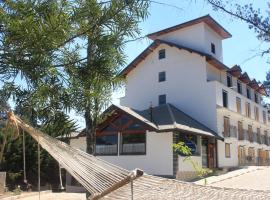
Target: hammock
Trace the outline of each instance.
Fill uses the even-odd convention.
[[[22,129],[33,137],[43,149],[44,149],[68,171],[85,189],[91,193],[90,199],[121,199],[125,200],[130,199],[143,199],[152,200],[167,199],[186,199],[190,200],[195,199],[207,200],[216,199],[240,199],[270,199],[270,192],[263,191],[232,189],[228,189],[202,186],[190,183],[143,174],[143,171],[137,169],[131,172],[88,154],[83,151],[73,148],[65,143],[49,136],[23,122],[21,119],[12,114],[9,114],[9,121]]]

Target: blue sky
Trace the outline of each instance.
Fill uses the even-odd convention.
[[[155,0],[158,2],[162,2],[176,6],[181,9],[154,3],[151,6],[149,11],[150,15],[144,22],[140,23],[140,27],[142,31],[141,36],[160,30],[204,15],[209,14],[227,30],[232,34],[232,38],[227,39],[223,41],[223,61],[227,66],[231,66],[237,64],[241,66],[242,70],[247,72],[251,78],[254,78],[260,81],[265,80],[266,72],[270,70],[270,66],[267,62],[268,56],[262,57],[258,54],[261,50],[266,49],[268,45],[258,40],[254,31],[249,29],[247,24],[241,21],[231,17],[224,13],[213,11],[212,7],[203,0]],[[152,42],[148,39],[144,39],[139,41],[128,43],[125,50],[127,57],[127,65]],[[244,3],[253,3],[255,7],[260,8],[262,13],[265,14],[267,9],[267,5],[266,1],[260,0],[245,0]],[[112,102],[118,104],[119,102],[119,97],[124,95],[122,91],[118,91],[113,96]],[[78,120],[78,124],[82,127],[83,122],[82,118],[74,115],[74,119]],[[234,0],[234,2],[244,2],[239,0],[238,1]]]

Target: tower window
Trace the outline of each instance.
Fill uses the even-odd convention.
[[[166,73],[164,70],[163,72],[159,72],[159,82],[163,82],[166,81]]]
[[[164,59],[165,57],[165,49],[161,49],[160,51],[159,49],[159,59]]]
[[[159,95],[159,105],[167,104],[166,103],[166,95],[165,94],[163,95]]]
[[[211,44],[211,51],[214,55],[216,52],[215,46],[212,42]]]

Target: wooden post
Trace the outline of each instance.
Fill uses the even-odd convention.
[[[120,181],[114,185],[107,189],[101,193],[95,194],[90,196],[89,199],[90,200],[97,200],[116,190],[125,185],[129,183],[139,177],[143,175],[144,172],[143,171],[139,169],[134,169],[136,170],[132,171],[130,175],[129,175],[124,179]]]

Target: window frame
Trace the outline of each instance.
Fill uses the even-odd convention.
[[[254,99],[255,103],[259,104],[259,97],[257,93],[258,92],[254,92]]]
[[[245,113],[247,118],[248,116],[250,119],[251,115],[251,107],[249,106],[251,106],[249,102],[246,102],[246,109],[245,107],[246,113]]]
[[[241,114],[242,113],[242,109],[241,98],[240,97],[236,97],[236,108],[237,112]]]
[[[223,133],[224,137],[230,137],[230,118],[226,116],[224,116],[223,119],[223,124],[224,122],[223,126],[224,130],[224,135]]]
[[[232,86],[233,88],[233,83],[232,76],[228,74],[227,73],[226,79],[227,83],[227,87],[231,88]]]
[[[254,106],[254,117],[256,121],[259,121],[259,108],[256,106]]]
[[[160,49],[158,52],[158,56],[159,60],[167,58],[166,57],[166,50],[164,49]]]
[[[132,155],[130,156],[135,155],[133,156],[140,155],[146,155],[147,148],[146,150],[147,144],[147,134],[146,132],[144,133],[120,133],[120,138],[119,151],[119,155],[124,155],[122,156],[128,155]],[[145,139],[144,146],[144,152],[123,152],[123,136],[127,136],[125,135],[144,135],[144,141]]]
[[[161,94],[163,95],[159,95],[158,98],[158,105],[165,105],[167,102],[167,98],[166,94]],[[161,98],[164,97],[165,97],[165,102],[163,103],[161,103]]]
[[[267,123],[267,119],[266,112],[265,110],[262,111],[263,113],[262,112],[263,116],[263,123],[266,124]]]
[[[222,90],[222,97],[223,107],[228,108],[228,92],[226,90]],[[226,94],[226,102],[225,102],[224,97],[224,94]],[[226,103],[224,105],[224,103],[224,102]],[[225,105],[226,104],[226,107]]]
[[[118,132],[114,133],[116,134],[102,135],[96,136],[95,149],[95,155],[100,156],[117,156],[119,152],[118,153],[119,145],[119,139]],[[97,138],[100,137],[104,137],[106,136],[116,136],[117,138],[116,147],[117,145],[116,150],[116,152],[112,153],[97,153],[97,150],[96,149],[98,145],[97,144]]]
[[[211,53],[216,54],[216,48],[215,44],[211,42]]]
[[[229,143],[225,143],[225,158],[231,158],[231,149],[230,148],[231,144]],[[228,150],[228,151],[227,152],[227,150]],[[228,154],[227,155],[227,153],[228,153]]]
[[[237,84],[237,92],[240,94],[242,94],[242,84],[238,79]]]
[[[251,90],[248,86],[246,89],[246,95],[248,99],[251,99]]]
[[[166,80],[166,71],[161,71],[160,73],[159,71],[158,78],[158,82],[165,82]]]

